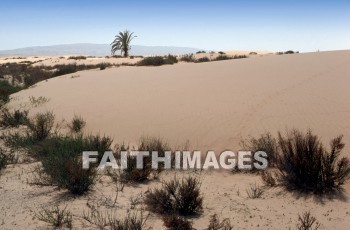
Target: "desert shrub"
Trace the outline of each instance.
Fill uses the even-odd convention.
[[[207,57],[203,57],[198,59],[197,58],[196,63],[206,62],[209,62],[211,60]]]
[[[72,120],[70,124],[68,126],[71,132],[74,133],[78,133],[82,131],[82,130],[85,126],[86,125],[86,121],[80,116],[75,115]]]
[[[235,59],[239,59],[246,58],[249,56],[245,55],[235,55],[231,58]]]
[[[111,66],[111,64],[109,63],[102,63],[98,64],[98,65],[100,69],[101,70],[107,69],[106,68]]]
[[[330,143],[330,151],[326,151],[320,141],[319,138],[310,131],[305,134],[296,130],[287,133],[285,137],[279,133],[279,144],[281,151],[277,166],[281,173],[281,178],[287,187],[307,192],[322,193],[339,190],[346,180],[349,179],[350,173],[350,166],[349,159],[344,157],[339,159],[340,152],[344,147],[341,136],[334,138]]]
[[[29,87],[37,83],[38,82],[48,79],[52,77],[52,73],[44,68],[45,67],[39,67],[27,66],[25,70],[22,72],[21,76],[23,76],[23,80],[25,87]]]
[[[173,55],[170,55],[170,54],[166,56],[165,59],[166,64],[173,64],[178,63],[177,57]]]
[[[226,53],[222,51],[217,52],[221,55],[225,55]]]
[[[170,148],[166,142],[159,138],[149,137],[141,137],[137,150],[140,151],[148,151],[151,155],[143,157],[143,169],[138,169],[137,167],[136,156],[128,156],[127,161],[127,168],[123,170],[122,177],[124,180],[128,181],[141,182],[149,179],[151,175],[156,176],[162,171],[163,167],[161,164],[157,169],[152,169],[152,162],[151,151],[157,151],[159,157],[164,157],[166,151],[170,151]]]
[[[76,64],[69,64],[67,65],[57,65],[55,66],[56,70],[57,71],[54,71],[52,75],[53,75],[53,77],[59,76],[67,74],[74,73],[78,71],[77,66]]]
[[[106,229],[107,226],[109,228],[107,229],[118,230],[143,230],[146,223],[149,216],[150,215],[144,215],[143,210],[139,212],[132,213],[128,213],[127,216],[122,219],[118,217],[118,215],[114,212],[107,212],[103,213],[100,211],[96,209],[92,209],[92,211],[91,212],[83,213],[83,219],[96,226],[100,229]]]
[[[305,212],[301,215],[298,216],[298,221],[297,226],[296,226],[298,230],[316,230],[320,227],[320,223],[317,221],[315,217],[311,215],[310,210],[309,212]]]
[[[195,58],[194,58],[193,54],[185,54],[187,55],[183,55],[180,59],[180,61],[187,62],[195,62]]]
[[[169,55],[165,57],[157,56],[151,57],[147,57],[137,63],[138,66],[160,66],[166,64],[173,64],[178,62],[178,61],[176,57],[177,56]]]
[[[189,176],[180,180],[176,178],[167,182],[163,182],[162,188],[157,188],[151,191],[147,194],[145,199],[145,203],[150,211],[162,214],[168,214],[191,215],[197,213],[202,209],[203,198],[200,192],[200,182],[197,178]]]
[[[68,60],[72,59],[75,60],[83,60],[88,59],[84,56],[72,56],[68,57]]]
[[[11,113],[8,109],[4,109],[3,108],[0,122],[0,126],[3,127],[19,127],[20,125],[24,125],[28,123],[28,111],[26,110],[20,111],[22,110],[15,110],[12,112]]]
[[[249,55],[257,55],[257,52],[250,52]]]
[[[33,107],[37,107],[46,103],[50,101],[51,100],[47,98],[42,96],[37,97],[37,98],[33,96],[31,96],[29,97],[30,103]]]
[[[260,197],[263,195],[264,191],[262,187],[256,184],[250,184],[249,188],[246,191],[248,197],[252,199],[262,198]]]
[[[165,64],[165,59],[163,57],[159,56],[154,56],[156,57],[147,57],[137,63],[138,66],[160,66]]]
[[[54,125],[54,120],[55,118],[52,112],[45,112],[47,113],[42,113],[36,114],[34,118],[29,120],[27,124],[29,130],[29,134],[33,141],[39,142],[47,138],[50,134]]]
[[[217,215],[218,214],[213,214],[215,215],[210,216],[210,219],[209,224],[207,230],[232,230],[233,228],[233,226],[231,224],[229,219],[225,219],[221,221],[219,219]]]
[[[49,207],[49,208],[44,207],[35,215],[38,220],[48,223],[54,227],[56,228],[65,227],[72,229],[72,215],[70,211],[66,207],[62,209],[61,209],[57,206],[53,207]]]
[[[112,142],[110,138],[97,136],[89,136],[85,137],[81,135],[76,136],[54,136],[44,141],[41,145],[41,149],[39,153],[41,157],[44,171],[51,179],[53,184],[59,187],[68,189],[72,194],[81,195],[89,191],[96,181],[97,171],[97,164],[90,164],[89,169],[82,169],[82,151],[98,151],[100,159],[105,151],[110,151],[111,147],[110,146]]]
[[[197,51],[196,54],[206,53],[206,51]]]
[[[221,55],[221,54],[215,58],[214,61],[228,60],[233,58],[226,55]]]
[[[175,214],[170,214],[172,215],[166,215],[162,218],[163,220],[164,226],[169,230],[191,230],[193,229],[192,225],[193,224],[184,218]]]
[[[16,162],[16,158],[14,154],[12,153],[7,153],[4,149],[0,148],[0,171],[5,168],[6,168],[8,164],[14,163]]]
[[[14,86],[9,83],[9,82],[4,80],[0,80],[0,101],[5,102],[5,103],[9,101],[9,97],[10,95],[19,91],[23,88],[19,86]]]
[[[261,172],[261,177],[264,183],[268,186],[272,187],[276,186],[276,180],[272,173],[268,171],[265,171]]]
[[[276,164],[278,152],[278,143],[276,139],[271,134],[267,132],[267,133],[262,134],[257,138],[251,137],[248,139],[241,141],[241,146],[247,150],[248,150],[254,153],[259,151],[263,151],[267,153],[268,158],[267,159],[268,161],[270,166],[274,166]]]
[[[284,54],[294,54],[295,52],[291,50],[287,50],[289,51],[284,52]]]

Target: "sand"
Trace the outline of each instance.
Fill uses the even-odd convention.
[[[276,134],[277,131],[294,128],[302,130],[312,129],[326,143],[339,134],[344,134],[344,141],[347,146],[343,154],[349,157],[350,133],[350,106],[348,102],[350,77],[350,50],[288,55],[258,55],[243,59],[204,63],[181,63],[174,65],[155,67],[117,67],[100,70],[83,71],[55,78],[39,83],[31,88],[12,95],[12,100],[9,106],[13,108],[30,108],[29,97],[46,97],[49,101],[35,108],[31,108],[31,114],[47,110],[55,112],[57,121],[64,120],[68,121],[76,114],[83,116],[87,122],[86,133],[99,133],[113,136],[115,143],[124,142],[134,146],[142,135],[161,136],[174,147],[189,142],[192,149],[221,151],[227,149],[237,150],[241,149],[239,142],[250,135],[255,136],[266,131]],[[263,184],[259,176],[241,173],[204,171],[204,172],[188,172],[202,179],[202,190],[204,198],[204,207],[202,215],[191,218],[195,228],[204,229],[208,224],[209,216],[217,212],[222,218],[229,218],[236,229],[294,229],[300,213],[310,210],[321,224],[321,229],[348,229],[350,222],[350,207],[348,199],[350,188],[350,183],[345,184],[345,197],[334,197],[334,199],[318,199],[313,196],[302,196],[286,191],[283,187],[268,188],[260,199],[251,199],[247,198],[246,189],[253,183]],[[34,218],[34,213],[42,206],[58,203],[62,206],[67,205],[74,214],[73,225],[78,229],[84,227],[94,229],[81,220],[82,212],[88,210],[87,204],[101,202],[105,197],[115,197],[115,188],[106,176],[102,177],[91,192],[84,197],[75,199],[67,195],[66,191],[60,191],[52,187],[41,187],[28,184],[32,177],[31,173],[38,163],[25,163],[11,166],[2,172],[0,179],[0,229],[46,229],[48,225]],[[137,186],[127,186],[118,198],[117,206],[122,214],[131,208],[130,197],[146,192],[149,188],[160,186],[160,180]],[[151,214],[146,226],[156,229],[165,229],[156,214]],[[187,173],[170,171],[162,174],[160,179],[168,180],[177,175]]]

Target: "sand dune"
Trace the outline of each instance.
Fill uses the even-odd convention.
[[[116,142],[135,143],[141,135],[161,136],[174,145],[190,141],[191,147],[203,150],[213,149],[220,151],[228,148],[238,150],[240,140],[250,135],[256,135],[266,131],[274,133],[287,128],[312,129],[326,141],[339,134],[344,134],[346,144],[350,145],[350,105],[347,101],[350,95],[348,88],[350,72],[348,61],[350,57],[350,51],[338,51],[277,56],[275,55],[253,57],[245,59],[195,64],[182,63],[170,66],[152,67],[129,67],[111,68],[103,71],[97,70],[80,72],[55,78],[38,84],[33,88],[25,90],[12,96],[17,99],[10,104],[14,107],[27,102],[30,96],[50,98],[49,102],[33,110],[33,113],[44,110],[52,110],[59,119],[70,120],[76,113],[86,118],[88,132],[98,132],[113,136]]]
[[[187,63],[157,67],[115,67],[104,70],[89,70],[50,79],[13,95],[9,106],[13,108],[31,108],[31,113],[50,110],[56,114],[57,122],[62,125],[61,119],[69,120],[76,114],[83,116],[87,122],[86,132],[107,134],[113,136],[116,143],[125,142],[133,145],[143,135],[159,136],[169,141],[172,146],[181,145],[188,140],[193,148],[205,151],[211,149],[219,151],[226,149],[238,150],[240,140],[250,135],[255,135],[267,131],[274,133],[287,128],[312,129],[326,141],[341,133],[345,135],[345,144],[350,145],[350,106],[348,102],[350,77],[350,51],[329,52],[286,55],[254,56],[250,58],[197,64]],[[204,201],[203,211],[200,216],[189,217],[196,229],[205,229],[208,225],[210,215],[217,213],[222,218],[229,218],[236,229],[294,229],[299,213],[311,210],[313,215],[321,222],[321,229],[348,229],[350,222],[350,212],[348,199],[350,183],[344,185],[345,196],[332,199],[309,196],[288,192],[282,187],[267,188],[260,199],[249,199],[245,191],[252,183],[263,184],[259,175],[250,174],[214,171],[193,172],[165,171],[160,175],[160,179],[168,180],[180,175],[189,173],[200,178]],[[62,207],[67,206],[74,214],[73,222],[76,229],[95,229],[92,226],[82,221],[82,213],[89,210],[90,205],[104,205],[101,203],[116,196],[115,185],[107,175],[101,176],[93,190],[83,197],[73,198],[63,190],[58,190],[54,187],[44,187],[28,184],[33,178],[33,173],[39,162],[10,165],[0,177],[0,229],[47,229],[47,224],[34,218],[40,207],[58,204]],[[118,215],[122,215],[131,210],[131,198],[142,195],[150,188],[161,186],[161,181],[153,180],[149,183],[132,186],[128,185],[118,197],[117,203]],[[152,229],[165,229],[159,215],[151,214],[146,226]],[[42,96],[51,100],[33,109],[29,102],[31,96],[38,97]],[[349,156],[349,146],[344,153]]]

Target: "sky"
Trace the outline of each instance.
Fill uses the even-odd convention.
[[[134,45],[175,46],[198,48],[209,50],[261,50],[278,51],[293,50],[303,52],[321,50],[333,50],[350,49],[350,0],[215,0],[131,0],[125,1],[109,0],[0,0],[0,50],[12,49],[33,46],[39,46],[80,43],[96,43],[100,44],[111,43],[118,32],[127,29],[135,33],[138,37],[133,40]]]

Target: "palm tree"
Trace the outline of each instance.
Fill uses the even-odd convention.
[[[128,30],[123,31],[125,32],[119,32],[119,34],[115,36],[115,40],[111,43],[112,46],[111,51],[112,55],[114,55],[116,51],[120,50],[124,57],[128,57],[129,53],[129,51],[131,48],[130,43],[133,38],[137,37],[138,36],[133,36],[133,32],[130,33]]]

